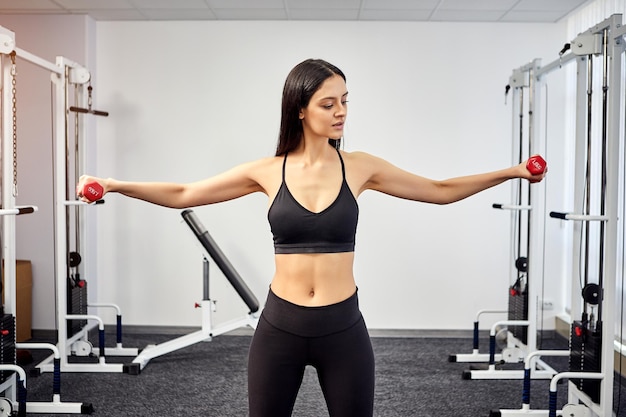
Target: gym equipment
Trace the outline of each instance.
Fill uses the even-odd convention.
[[[550,217],[565,221],[573,221],[572,268],[573,272],[573,289],[580,284],[580,291],[572,290],[571,317],[582,317],[572,323],[570,333],[570,350],[562,354],[569,357],[569,370],[555,375],[550,381],[548,410],[530,410],[526,396],[530,394],[530,384],[525,382],[522,409],[491,411],[491,417],[537,415],[551,417],[561,416],[592,417],[613,417],[614,351],[617,343],[614,338],[616,277],[625,273],[618,254],[624,244],[624,219],[618,216],[619,207],[624,205],[624,195],[619,188],[624,161],[620,149],[620,120],[624,112],[621,101],[625,29],[621,22],[623,16],[616,14],[582,33],[572,42],[571,53],[562,57],[541,72],[560,67],[564,61],[577,63],[577,84],[576,107],[577,112],[574,196],[574,211],[579,214],[551,212]],[[593,56],[602,55],[602,126],[599,146],[591,145],[596,136],[591,128],[592,116]],[[568,378],[568,402],[561,411],[557,410],[557,390],[559,382]],[[597,245],[597,283],[591,281],[592,248]],[[592,169],[592,163],[599,164],[599,170]],[[600,156],[593,152],[599,148]],[[597,209],[599,214],[590,214]],[[592,231],[592,222],[597,228]],[[619,263],[623,270],[618,270]]]
[[[534,175],[540,174],[544,172],[546,168],[547,164],[545,160],[539,155],[534,155],[529,158],[526,166],[529,171]]]
[[[2,222],[0,230],[0,239],[2,250],[0,256],[2,260],[4,284],[0,289],[0,294],[4,300],[0,306],[0,391],[2,395],[2,407],[12,414],[15,406],[21,416],[25,415],[26,407],[26,376],[24,370],[16,364],[16,327],[14,313],[16,302],[15,284],[16,280],[16,257],[15,246],[16,227],[15,216],[33,213],[37,207],[15,207],[15,199],[17,195],[17,117],[16,94],[16,54],[12,49],[0,51],[0,53],[9,55],[0,55],[0,67],[2,74],[0,85],[2,89],[2,122],[0,159],[2,163],[1,206],[0,214]],[[10,40],[7,46],[14,46],[14,40],[11,33],[0,32],[2,36]],[[5,160],[7,155],[12,155],[11,165]],[[10,57],[10,64],[6,61]]]
[[[4,286],[0,286],[0,297],[6,300],[6,304],[0,304],[0,392],[4,395],[0,398],[2,409],[7,411],[7,416],[13,416],[14,407],[19,416],[25,416],[27,404],[26,375],[25,370],[16,364],[16,350],[18,346],[16,342],[16,322],[13,312],[16,300],[15,289],[16,269],[15,251],[6,246],[15,247],[15,220],[13,219],[16,215],[29,214],[38,210],[36,206],[0,210],[0,215],[2,219],[2,230],[0,234],[0,240],[3,244],[2,254]],[[3,181],[2,190],[6,190],[6,181]],[[12,235],[6,231],[13,231]],[[6,241],[11,241],[7,246]],[[3,192],[3,204],[5,196]],[[8,292],[6,287],[11,288]]]
[[[490,417],[514,416],[537,415],[545,414],[545,411],[541,410],[531,410],[530,406],[531,390],[531,370],[536,367],[536,360],[541,357],[547,356],[554,357],[565,357],[569,356],[570,352],[569,350],[537,350],[539,351],[530,352],[526,357],[524,363],[524,373],[522,393],[522,408],[518,410],[508,410],[490,411]]]
[[[209,255],[215,262],[237,292],[240,297],[247,305],[251,313],[256,313],[259,309],[258,301],[255,296],[247,286],[227,258],[220,249],[196,215],[191,209],[187,209],[180,214],[191,229]]]
[[[103,188],[99,183],[95,182],[90,182],[85,184],[82,191],[85,198],[87,198],[90,202],[94,202],[100,200],[103,194]]]
[[[520,294],[521,278],[525,276],[527,269],[527,257],[521,257],[521,237],[522,213],[530,211],[532,207],[528,205],[521,205],[522,195],[521,183],[517,182],[517,190],[513,190],[513,198],[517,204],[502,204],[496,203],[491,206],[496,209],[511,210],[514,214],[511,220],[511,236],[517,236],[516,272],[510,272],[516,276],[515,284],[510,287],[511,296]],[[482,362],[489,363],[490,370],[495,370],[495,364],[502,362],[503,357],[494,351],[496,346],[495,339],[497,332],[496,328],[508,328],[506,322],[500,321],[492,326],[489,334],[490,338],[489,354],[479,354],[479,319],[484,311],[500,314],[508,314],[509,310],[481,310],[477,315],[473,328],[473,347],[472,354],[458,354],[449,356],[449,362],[469,362],[473,363]],[[519,98],[519,122],[518,131],[519,135],[513,147],[517,144],[517,155],[512,156],[515,163],[522,163],[523,153],[524,109],[524,89],[528,84],[527,78],[530,68],[522,68],[514,72],[505,88],[505,104],[512,87]],[[469,371],[464,371],[463,379],[471,379],[473,374]],[[525,264],[523,272],[517,265]],[[514,101],[513,115],[515,118],[515,99]],[[510,360],[511,355],[507,353],[506,357]],[[511,348],[517,349],[512,342]],[[525,317],[513,317],[517,319]]]
[[[451,362],[467,362],[474,363],[487,362],[491,359],[498,362],[502,361],[502,355],[494,352],[492,353],[480,353],[479,341],[480,337],[480,317],[486,314],[506,314],[507,310],[481,310],[476,314],[476,318],[473,325],[473,338],[472,353],[468,354],[454,354],[449,356],[448,361]],[[501,329],[494,328],[495,334],[501,334]]]
[[[34,213],[38,209],[34,206],[27,206],[17,207],[17,206],[11,209],[0,209],[0,215],[16,215],[29,214]]]
[[[586,407],[592,416],[608,417],[613,415],[615,300],[611,295],[603,298],[602,294],[614,294],[618,273],[618,250],[624,243],[624,236],[619,234],[618,229],[624,229],[624,219],[618,216],[619,207],[624,204],[624,196],[620,194],[619,185],[624,176],[619,172],[624,160],[620,160],[620,127],[624,111],[621,100],[623,76],[622,62],[626,50],[624,46],[626,31],[622,26],[622,15],[614,15],[580,35],[572,44],[574,54],[587,56],[588,95],[587,108],[587,132],[577,135],[576,166],[585,166],[585,177],[578,176],[575,186],[585,190],[584,199],[576,200],[576,211],[584,213],[579,219],[584,225],[584,243],[576,237],[574,253],[578,253],[578,247],[584,248],[582,272],[577,261],[574,270],[584,277],[584,283],[579,294],[572,293],[572,318],[579,314],[582,319],[573,322],[570,337],[571,352],[568,372],[560,373],[551,381],[550,392],[549,417],[556,417],[557,381],[568,378],[568,397],[573,406]],[[591,128],[593,110],[591,96],[593,80],[593,56],[601,56],[601,80],[602,94],[601,129],[599,141],[600,155],[596,157],[592,143],[595,136]],[[597,283],[591,283],[590,258],[593,243],[597,244]],[[599,166],[599,179],[594,177],[595,171],[591,167],[595,161]],[[598,227],[596,238],[591,234],[591,222]],[[594,209],[599,209],[599,216],[588,217]],[[585,182],[586,187],[581,187],[580,180]],[[560,212],[558,217],[568,217]],[[583,149],[582,143],[586,143],[587,149]],[[597,186],[593,190],[592,182]]]
[[[58,338],[57,353],[53,348],[53,354],[36,366],[40,372],[56,372],[56,368],[60,367],[61,372],[123,372],[123,365],[106,363],[104,355],[135,356],[139,351],[135,348],[124,348],[121,344],[121,316],[119,307],[113,304],[92,303],[87,306],[86,281],[80,278],[77,269],[84,257],[80,257],[78,237],[80,233],[77,211],[86,208],[89,204],[70,199],[69,190],[74,188],[75,181],[69,178],[70,169],[78,170],[84,168],[78,166],[77,157],[73,167],[69,160],[70,134],[71,130],[68,121],[69,86],[75,86],[77,104],[84,102],[84,86],[90,79],[91,75],[86,68],[64,57],[57,56],[55,64],[15,47],[15,35],[10,31],[0,27],[0,49],[4,55],[14,50],[18,58],[50,72],[53,89],[53,113],[54,201],[55,240],[56,320]],[[105,347],[104,332],[104,322],[96,315],[87,314],[87,307],[105,307],[117,309],[118,340],[115,347]],[[85,352],[84,346],[88,345],[89,331],[95,327],[97,323],[100,342],[98,353],[88,352],[88,356],[93,357],[97,363],[70,363],[67,357],[78,352]],[[76,250],[69,251],[71,229],[70,225],[71,209],[75,211]],[[71,410],[63,410],[59,404],[50,404],[48,412],[78,413],[85,411],[67,404]],[[80,139],[84,134],[77,121],[75,128],[76,138],[74,143],[77,156]],[[79,310],[73,310],[73,294],[79,294]],[[77,112],[75,117],[82,117],[81,112]]]
[[[90,114],[107,117],[109,113],[105,111],[95,110],[92,109],[92,96],[93,88],[90,81],[87,88],[88,92],[88,107],[86,108],[71,106],[69,108],[70,111],[79,113]]]
[[[124,347],[122,343],[122,329],[121,308],[115,304],[88,302],[88,283],[79,273],[79,267],[85,267],[86,256],[80,256],[81,244],[80,216],[83,211],[94,205],[70,199],[70,191],[75,189],[77,172],[85,169],[81,164],[80,151],[82,139],[86,135],[81,119],[87,114],[96,114],[92,112],[74,111],[74,143],[70,140],[69,107],[69,88],[74,87],[76,107],[80,109],[85,108],[81,104],[85,99],[84,88],[91,78],[89,71],[81,65],[63,57],[57,57],[52,76],[55,103],[54,108],[54,166],[55,174],[54,201],[55,205],[56,293],[56,310],[58,341],[57,346],[60,353],[60,366],[62,372],[109,372],[120,373],[124,372],[124,365],[120,363],[108,363],[105,356],[135,357],[139,349]],[[98,315],[89,313],[90,308],[108,308],[116,310],[116,343],[114,347],[106,347],[104,322]],[[52,372],[56,358],[53,353],[36,366],[42,372]],[[90,332],[97,327],[98,337],[98,350],[89,340]],[[71,362],[70,356],[81,356],[91,359]],[[74,160],[70,161],[70,145],[74,145]],[[74,219],[73,240],[71,223]],[[98,200],[96,205],[101,205],[104,201]],[[74,248],[69,248],[73,242]]]
[[[203,300],[199,303],[202,313],[202,326],[201,330],[194,332],[160,344],[146,346],[128,367],[128,373],[138,375],[151,359],[180,349],[199,342],[209,341],[214,337],[245,326],[256,328],[258,320],[259,303],[253,292],[249,288],[202,224],[193,210],[188,209],[180,213],[184,220],[201,244],[203,255]],[[216,301],[211,299],[209,295],[209,257],[213,260],[247,306],[249,311],[243,318],[234,320],[215,327],[212,324],[212,312],[215,311]]]
[[[489,354],[478,353],[479,324],[478,319],[474,322],[473,354],[469,355],[460,355],[450,356],[449,361],[481,363],[472,366],[462,374],[463,379],[524,379],[524,369],[498,369],[497,365],[504,363],[514,364],[523,362],[525,356],[536,349],[537,341],[537,301],[539,297],[543,273],[541,269],[543,254],[543,242],[539,239],[532,239],[533,236],[542,236],[544,227],[542,215],[545,207],[545,199],[541,191],[545,185],[541,184],[530,185],[527,181],[516,180],[512,188],[512,196],[513,204],[493,204],[493,208],[511,211],[511,241],[512,267],[510,273],[512,283],[509,288],[508,301],[508,310],[497,312],[507,314],[507,319],[495,322],[491,327],[489,333]],[[539,155],[544,153],[545,144],[538,140],[537,127],[533,119],[540,101],[536,100],[539,89],[534,77],[540,66],[540,60],[536,60],[515,70],[511,76],[506,89],[507,94],[512,91],[514,95],[513,106],[513,118],[519,117],[516,135],[514,133],[513,153],[512,160],[518,164],[527,159],[526,168],[535,175],[544,172],[546,168],[546,161]],[[530,376],[534,379],[549,379],[557,372],[540,358],[533,362]],[[527,104],[524,100],[524,90],[529,91]],[[528,134],[524,135],[526,121],[528,126]],[[497,346],[501,348],[501,354],[496,353]],[[525,120],[525,109],[528,113],[528,121]]]
[[[72,413],[89,414],[94,410],[90,403],[62,403],[60,395],[60,370],[58,366],[54,367],[53,397],[51,402],[27,402],[26,375],[23,369],[16,365],[16,349],[45,349],[51,346],[41,343],[17,343],[15,331],[16,319],[13,315],[16,302],[15,284],[16,280],[16,254],[15,249],[16,225],[15,216],[34,213],[39,209],[35,206],[16,206],[17,188],[17,139],[16,70],[16,58],[25,56],[27,61],[31,61],[31,55],[15,47],[15,34],[0,26],[0,62],[1,76],[0,87],[12,86],[9,88],[2,88],[2,110],[1,121],[2,155],[13,155],[12,167],[2,158],[2,190],[0,215],[2,219],[0,238],[2,242],[2,258],[4,262],[4,285],[1,292],[4,296],[4,304],[0,308],[0,392],[3,396],[0,400],[0,415],[12,416],[15,410],[18,416],[24,416],[28,413]],[[6,57],[10,57],[11,63],[7,63]],[[8,140],[12,135],[12,141]]]

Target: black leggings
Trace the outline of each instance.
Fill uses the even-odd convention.
[[[356,293],[348,299],[336,304],[320,307],[305,307],[296,305],[277,297],[271,290],[250,346],[248,370],[249,417],[290,417],[292,412],[307,364],[316,368],[321,388],[331,417],[371,417],[373,413],[374,379],[374,357],[370,339],[365,324],[358,307],[358,299]]]

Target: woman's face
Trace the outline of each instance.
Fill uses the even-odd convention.
[[[338,75],[333,75],[324,81],[321,86],[313,95],[307,106],[301,110],[299,116],[302,121],[304,137],[319,137],[325,139],[340,139],[343,135],[344,124],[347,116],[347,97],[348,93],[344,79]]]

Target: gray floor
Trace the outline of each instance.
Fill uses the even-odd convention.
[[[210,342],[199,343],[154,359],[137,375],[106,373],[62,373],[61,401],[88,403],[94,407],[94,416],[131,416],[135,417],[170,416],[247,416],[246,381],[246,359],[250,335],[221,335]],[[374,331],[372,341],[376,357],[375,417],[406,417],[489,416],[491,410],[520,409],[522,382],[517,380],[463,380],[462,373],[470,368],[468,364],[448,362],[449,354],[471,353],[471,339],[466,337],[410,337],[401,333],[393,337],[383,337]],[[316,380],[315,370],[308,367],[294,411],[293,416],[312,417],[327,416],[324,400]],[[53,375],[46,373],[28,380],[28,401],[51,401]],[[124,346],[142,348],[149,344],[160,343],[177,336],[170,334],[135,333],[125,335]],[[548,381],[533,381],[531,405],[532,409],[547,409]],[[557,347],[568,341],[558,339],[545,340],[546,348]],[[562,358],[552,365],[558,370],[566,370],[567,360]],[[106,358],[111,362],[130,363],[130,358]],[[564,404],[565,392],[559,392],[559,408]],[[44,415],[68,416],[72,414],[37,414]],[[626,416],[626,407],[619,414]],[[621,391],[617,390],[616,400]],[[35,365],[39,358],[35,356]]]

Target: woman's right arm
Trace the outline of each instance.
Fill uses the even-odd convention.
[[[173,208],[185,208],[216,203],[233,199],[258,191],[265,192],[259,181],[259,175],[263,175],[261,171],[267,166],[269,161],[265,159],[240,165],[218,175],[199,181],[188,183],[156,182],[140,182],[122,181],[111,178],[104,179],[87,175],[81,175],[76,188],[77,196],[84,201],[88,201],[82,191],[87,183],[96,182],[102,186],[104,194],[114,192],[162,206]]]

